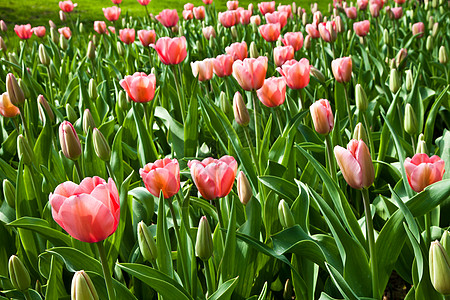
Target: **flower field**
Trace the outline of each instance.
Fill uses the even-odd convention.
[[[0,19],[0,240],[0,299],[257,299],[450,299],[450,135],[449,62],[450,36],[450,1],[361,0],[303,7],[296,3],[265,2],[245,4],[228,0],[226,7],[209,0],[151,13],[148,0],[112,0],[88,16],[101,15],[94,23],[83,21],[83,4],[68,0],[52,8],[60,17],[35,26]]]

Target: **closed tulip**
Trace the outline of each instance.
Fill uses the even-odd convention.
[[[326,135],[331,132],[334,126],[334,118],[329,101],[325,99],[320,99],[312,104],[310,107],[310,111],[314,126],[315,130],[320,134]]]
[[[233,186],[237,171],[237,161],[231,156],[224,156],[219,159],[215,159],[211,157],[205,159],[201,161],[193,160],[188,162],[188,167],[190,168],[191,176],[200,194],[207,200],[215,200],[213,199],[224,197],[229,194]]]
[[[62,27],[64,28],[59,28],[58,31],[63,37],[64,35],[64,38],[68,39],[70,38],[72,33],[71,32],[70,28],[68,27]]]
[[[19,82],[12,73],[8,73],[6,77],[6,90],[8,94],[10,100],[13,105],[18,106],[22,106],[25,102],[26,99],[25,94],[23,90],[19,84]]]
[[[262,57],[262,56],[255,59],[253,58],[247,58],[242,61],[238,60],[233,63],[233,76],[238,82],[243,89],[248,91],[260,89],[263,85],[267,70],[268,64],[268,60],[266,56]]]
[[[434,288],[440,293],[444,295],[450,295],[450,258],[448,253],[441,243],[437,240],[431,243],[429,251],[429,262],[430,280]]]
[[[142,72],[136,72],[131,76],[129,75],[120,81],[120,84],[124,89],[132,100],[139,103],[149,102],[149,101],[153,100],[156,86],[156,79],[154,74],[150,74],[148,75]]]
[[[352,139],[348,144],[346,149],[340,146],[335,146],[334,151],[335,157],[343,176],[346,181],[352,188],[359,189],[366,188],[372,185],[374,178],[374,169],[369,150],[363,140],[356,140]]]
[[[332,61],[332,71],[336,81],[341,82],[341,83],[348,82],[351,80],[352,68],[352,61],[350,57],[342,57],[344,58],[339,58]]]
[[[337,35],[335,23],[334,21],[327,21],[329,22],[325,22],[319,23],[318,27],[321,38],[326,42],[330,43],[335,41],[337,37]]]
[[[227,1],[226,5],[228,10],[235,10],[237,9],[239,5],[239,1]]]
[[[360,22],[356,22],[353,24],[353,28],[355,32],[355,34],[361,37],[366,36],[368,33],[370,29],[370,21],[366,20]]]
[[[260,11],[263,16],[267,13],[273,13],[275,10],[275,1],[272,1],[268,2],[262,2],[258,3],[258,7]]]
[[[245,104],[241,94],[238,92],[236,92],[233,98],[233,110],[236,123],[237,123],[242,126],[246,126],[250,123],[250,118],[248,110]]]
[[[105,22],[103,21],[94,21],[94,29],[97,33],[102,34],[107,33],[107,27]]]
[[[345,7],[345,12],[348,18],[351,19],[356,19],[357,17],[357,12],[356,7],[347,7],[346,9]]]
[[[308,60],[306,58],[302,58],[300,61],[292,60],[288,61],[280,67],[276,69],[283,77],[285,81],[289,88],[294,89],[300,89],[304,88],[309,84],[310,78],[310,69],[311,67]]]
[[[280,24],[280,28],[283,28],[287,23],[288,14],[286,12],[282,12],[276,11],[272,13],[268,13],[265,15],[266,21],[266,22],[270,24],[274,24],[278,23]]]
[[[103,7],[103,12],[106,19],[109,21],[113,22],[118,20],[121,12],[121,10],[119,7],[115,6],[112,7],[104,8]]]
[[[137,0],[138,3],[143,6],[147,6],[150,2],[150,0]]]
[[[284,33],[284,38],[282,40],[283,44],[286,46],[290,45],[291,46],[293,47],[295,52],[301,49],[302,48],[304,39],[303,36],[302,32],[289,32],[285,34]]]
[[[285,102],[286,92],[286,83],[283,77],[271,77],[264,80],[264,84],[261,88],[257,90],[257,95],[259,99],[265,106],[270,107],[276,107],[281,105]]]
[[[139,30],[138,33],[138,37],[141,43],[144,47],[148,47],[150,44],[154,44],[156,39],[156,34],[155,30]]]
[[[57,186],[54,192],[49,195],[49,202],[52,208],[52,216],[57,223],[74,238],[84,242],[95,243],[104,240],[115,232],[120,218],[120,204],[118,191],[114,182],[110,177],[107,183],[103,178],[95,177],[85,177],[79,185],[69,181],[63,183]]]
[[[72,281],[71,290],[71,300],[98,300],[99,298],[95,288],[90,278],[87,273],[83,270],[76,272],[73,277]]]
[[[223,26],[227,28],[229,28],[235,25],[239,19],[240,16],[238,15],[237,11],[234,10],[232,11],[219,12],[218,16],[220,24]]]
[[[265,40],[269,42],[273,42],[277,40],[280,35],[280,33],[281,27],[279,23],[274,23],[276,24],[267,24],[259,26],[259,31],[261,35]]]
[[[419,38],[423,36],[425,29],[424,23],[422,22],[418,22],[412,25],[412,33],[413,35],[417,35],[417,38]]]
[[[81,154],[81,145],[77,134],[72,124],[67,121],[65,121],[60,124],[59,131],[59,136],[61,148],[64,155],[68,158],[72,160],[77,160]]]
[[[441,180],[445,171],[445,163],[439,156],[435,155],[431,157],[424,153],[419,153],[410,158],[406,158],[404,164],[405,169],[409,184],[413,190],[417,192],[421,192],[425,187]]]
[[[294,48],[291,46],[278,46],[273,49],[273,55],[275,64],[277,67],[281,67],[285,62],[290,60],[294,58]]]
[[[391,10],[393,19],[397,19],[396,20],[402,17],[403,13],[403,8],[401,7],[394,7],[389,10]]]
[[[14,117],[21,113],[20,112],[19,108],[12,104],[12,103],[7,92],[6,92],[0,95],[0,114],[4,117],[5,117],[9,118]]]
[[[261,23],[261,19],[259,15],[255,15],[250,17],[250,21],[251,23],[257,25],[255,26],[259,26]]]
[[[147,189],[150,193],[158,198],[162,190],[165,200],[175,195],[179,191],[180,185],[180,172],[179,165],[177,159],[164,158],[156,161],[153,163],[149,163],[142,168],[141,168],[139,172]]]
[[[179,20],[178,14],[176,10],[177,9],[170,10],[172,9],[165,9],[159,13],[156,17],[157,20],[164,26],[168,28],[176,26],[176,25]]]
[[[203,20],[205,17],[205,7],[203,6],[198,6],[193,9],[193,12],[195,19],[199,20]]]
[[[44,37],[46,32],[46,28],[43,26],[38,26],[33,28],[33,31],[36,36],[40,38]]]
[[[30,24],[26,24],[28,25],[15,25],[14,30],[17,35],[20,39],[25,40],[31,38],[33,31]]]
[[[249,10],[241,9],[243,10],[239,10],[239,18],[240,22],[242,25],[246,25],[250,23],[250,20],[252,15],[252,11],[250,10]]]
[[[119,35],[122,42],[126,44],[132,44],[135,40],[135,30],[134,28],[130,29],[128,28],[124,28],[126,29],[120,29],[119,31]]]
[[[185,59],[187,55],[186,46],[186,39],[183,35],[182,37],[173,38],[165,37],[159,38],[156,43],[154,47],[157,52],[160,59],[164,64],[169,65],[175,65],[181,63]]]
[[[191,62],[191,66],[194,77],[198,77],[199,82],[200,81],[204,81],[209,80],[212,78],[213,74],[213,69],[214,59],[204,59],[203,61],[199,61]]]
[[[244,41],[240,43],[239,42],[231,44],[225,48],[226,53],[232,56],[234,61],[239,60],[244,60],[248,55],[247,45],[245,41]]]
[[[243,205],[247,205],[247,204],[253,195],[252,189],[250,184],[247,178],[244,173],[241,170],[238,175],[237,182],[237,188],[238,196],[240,201]]]
[[[193,11],[191,10],[183,10],[182,13],[183,19],[186,20],[192,20],[194,18]]]
[[[59,2],[59,6],[62,11],[66,13],[69,13],[73,11],[74,7],[75,7],[78,5],[71,2],[73,1],[67,0],[69,1],[61,1]]]
[[[306,31],[311,38],[315,39],[320,37],[320,33],[315,25],[311,24],[307,24],[305,28]]]
[[[368,0],[357,0],[357,3],[359,10],[366,10],[366,9],[368,5]]]
[[[226,55],[220,55],[216,57],[213,61],[213,70],[215,75],[216,73],[216,76],[221,77],[230,76],[232,73],[233,68],[232,70],[233,63],[234,61],[232,56],[228,54],[224,54]]]
[[[210,40],[211,37],[216,37],[216,32],[213,26],[209,26],[202,28],[202,32],[204,37],[208,40]]]
[[[0,30],[4,32],[8,31],[7,30],[7,26],[4,20],[0,20]]]

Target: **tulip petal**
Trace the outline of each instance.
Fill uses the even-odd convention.
[[[344,148],[339,146],[334,147],[334,152],[336,160],[347,183],[352,187],[356,189],[362,189],[362,180],[361,173],[362,175],[361,167],[358,162],[352,154],[351,152]]]

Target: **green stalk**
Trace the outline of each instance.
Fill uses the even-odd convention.
[[[220,228],[225,228],[224,226],[221,210],[220,204],[219,200],[221,199],[216,199],[211,201],[215,202],[214,203],[216,207],[219,221],[219,224]]]
[[[26,122],[24,118],[24,111],[23,107],[19,107],[21,121],[24,129],[25,135],[27,139],[30,144],[30,145],[34,144],[34,140],[32,136],[31,136]]]
[[[113,172],[112,173],[112,169],[111,166],[110,161],[106,161],[106,165],[107,171],[109,175],[114,181],[116,184],[120,184],[117,181],[115,176]]]
[[[252,143],[248,128],[247,126],[244,126],[243,129],[246,139],[247,143],[249,147],[252,160],[255,165],[258,176],[261,175],[260,169],[259,167],[259,163],[256,159],[255,152],[254,154],[254,149]]]
[[[366,114],[366,112],[363,112],[363,120],[365,128],[369,143],[370,151],[372,160],[375,160],[375,150],[373,140],[371,136],[371,133],[369,129],[369,126]]]
[[[80,166],[78,160],[75,160],[74,162],[78,176],[80,181],[84,178],[81,167]]]
[[[367,235],[369,244],[370,266],[371,270],[372,290],[373,298],[379,299],[378,290],[379,292],[378,281],[378,270],[376,255],[374,234],[374,230],[373,223],[370,210],[370,203],[369,198],[368,189],[364,188],[361,192],[362,192],[362,196],[364,205],[366,224]]]
[[[209,296],[213,294],[215,290],[214,283],[213,278],[212,280],[212,275],[210,271],[210,259],[206,260],[208,261],[203,261],[204,265],[207,288],[207,291]]]
[[[280,120],[279,111],[276,107],[271,110],[274,112],[275,118],[277,122],[278,127],[280,132],[280,136],[281,134],[282,136],[283,132],[282,126]]]
[[[329,134],[328,133],[325,137],[325,141],[327,156],[329,169],[330,175],[335,182],[337,182],[336,177],[335,166],[335,162],[333,156],[333,147],[331,139]]]
[[[172,65],[174,79],[175,81],[176,90],[178,95],[179,103],[181,112],[182,120],[182,124],[185,124],[185,114],[184,116],[185,110],[185,105],[184,100],[180,92],[180,88],[178,79],[176,73],[177,72],[176,69],[175,65]]]
[[[346,103],[347,110],[349,121],[351,132],[352,133],[354,132],[353,123],[353,121],[351,113],[350,105],[348,96],[347,85],[346,83],[343,83],[344,87]]]
[[[100,259],[102,266],[104,277],[107,289],[108,297],[109,300],[114,300],[115,298],[115,294],[114,289],[112,283],[112,278],[110,270],[108,264],[104,246],[102,241],[96,243],[99,253]]]
[[[429,212],[425,214],[425,229],[426,233],[425,240],[427,250],[431,242],[431,212]]]
[[[260,150],[261,147],[260,142],[261,144],[260,138],[260,134],[258,118],[258,105],[259,101],[257,98],[256,91],[252,91],[253,100],[254,120],[255,126],[256,146],[256,152],[257,156],[259,156],[261,149]]]
[[[29,292],[29,289],[27,289],[27,290],[23,292],[24,296],[26,300],[32,300],[31,296]]]

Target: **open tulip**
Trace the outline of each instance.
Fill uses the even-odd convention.
[[[97,33],[102,34],[107,33],[107,27],[105,22],[103,21],[94,21],[94,29]]]
[[[389,10],[393,13],[392,14],[393,19],[397,19],[396,20],[402,17],[403,13],[403,8],[401,7],[394,7]]]
[[[139,170],[141,176],[147,189],[150,193],[156,197],[159,197],[161,190],[165,199],[167,199],[175,195],[179,191],[180,185],[180,172],[179,165],[177,159],[164,158],[164,159],[157,160],[153,163],[149,163]]]
[[[150,44],[154,44],[156,39],[156,35],[155,30],[139,30],[138,33],[138,37],[140,41],[144,47],[148,47]]]
[[[280,35],[281,25],[278,23],[274,23],[276,24],[267,24],[259,26],[259,31],[261,35],[265,40],[269,42],[273,42],[277,40]]]
[[[209,80],[212,78],[213,74],[213,69],[214,59],[204,59],[203,61],[199,61],[191,62],[191,66],[194,77],[198,76],[198,80],[200,81],[204,81]]]
[[[64,35],[64,38],[68,39],[70,38],[72,33],[71,32],[70,28],[68,27],[62,27],[64,28],[59,28],[58,31],[63,37]]]
[[[63,183],[57,186],[54,192],[49,195],[49,202],[52,208],[52,216],[55,221],[74,238],[84,242],[93,243],[102,241],[111,235],[116,231],[120,217],[120,204],[118,191],[114,182],[110,177],[107,183],[103,178],[95,177],[85,177],[79,185],[69,181]]]
[[[268,61],[267,57],[262,56],[255,59],[253,58],[247,58],[242,61],[238,60],[233,63],[233,76],[238,82],[243,89],[248,91],[260,89],[263,85],[267,70],[268,65]]]
[[[334,126],[334,118],[329,101],[325,99],[320,99],[312,104],[310,107],[310,111],[314,126],[315,130],[320,134],[326,135],[331,132]]]
[[[239,16],[237,11],[233,10],[231,11],[219,12],[218,16],[220,24],[223,26],[227,28],[234,26],[239,20]]]
[[[285,62],[293,59],[294,57],[294,48],[291,46],[278,46],[273,49],[273,55],[275,64],[277,67],[281,67]]]
[[[348,82],[351,80],[352,68],[352,59],[349,57],[342,57],[344,58],[339,58],[332,61],[332,71],[334,76],[336,80],[337,81],[341,83]]]
[[[121,12],[121,10],[119,7],[115,6],[111,7],[105,8],[103,8],[103,12],[106,19],[113,22],[118,20]]]
[[[111,0],[113,4],[121,4],[122,0]]]
[[[154,74],[148,74],[136,72],[131,76],[129,75],[120,81],[120,85],[124,88],[130,98],[134,101],[140,103],[147,102],[151,101],[154,97],[155,90],[156,86],[156,79]]]
[[[239,60],[244,60],[248,55],[248,50],[247,45],[245,41],[244,41],[240,43],[239,42],[231,44],[225,48],[226,53],[232,56],[234,61]]]
[[[286,93],[286,84],[285,80],[281,77],[272,77],[264,80],[264,84],[261,88],[257,90],[257,95],[259,99],[265,106],[270,107],[274,107],[282,105],[285,101]]]
[[[215,159],[211,157],[205,159],[201,161],[193,160],[188,162],[192,178],[200,193],[206,200],[212,200],[223,197],[229,194],[233,186],[237,171],[237,161],[231,156],[224,156],[219,159]]]
[[[183,35],[182,37],[171,38],[167,37],[163,37],[158,39],[154,47],[157,52],[160,59],[164,64],[169,65],[174,65],[178,64],[184,60],[187,56],[186,45],[186,39]]]
[[[366,36],[368,33],[370,29],[370,21],[366,20],[360,22],[356,22],[353,24],[353,28],[355,32],[355,34],[361,37]]]
[[[187,4],[184,4],[183,8],[185,9],[183,10],[188,10],[192,11],[194,7],[194,4],[190,3],[185,3]]]
[[[30,24],[26,24],[28,25],[15,25],[14,30],[18,37],[23,40],[31,38],[33,31]]]
[[[418,22],[412,25],[412,31],[413,35],[417,35],[418,38],[422,37],[425,30],[425,27],[423,22]]]
[[[19,108],[12,104],[12,103],[7,92],[6,92],[0,95],[0,113],[3,117],[7,117],[9,118],[17,116],[20,112]]]
[[[283,28],[287,23],[288,14],[286,12],[282,12],[276,11],[274,12],[265,14],[266,22],[269,23],[274,24],[279,23],[281,28]]]
[[[216,32],[213,26],[208,26],[203,28],[202,27],[202,32],[204,37],[208,40],[212,37],[216,37]]]
[[[219,77],[223,77],[232,75],[233,58],[231,55],[227,54],[224,55],[220,55],[216,57],[213,61],[213,70],[215,74]]]
[[[359,10],[365,10],[367,8],[368,4],[368,0],[357,0],[357,3]]]
[[[172,9],[165,9],[159,13],[156,17],[157,20],[164,26],[169,28],[172,27],[176,26],[176,25],[179,20],[178,14],[176,10],[177,9],[170,10]]]
[[[325,22],[319,23],[318,27],[321,38],[326,42],[330,43],[335,41],[337,37],[335,22],[333,21],[327,21],[329,22]]]
[[[258,3],[258,7],[260,11],[263,16],[267,13],[271,13],[275,11],[275,1],[272,1],[268,2],[262,2]]]
[[[346,9],[345,7],[345,12],[348,18],[351,19],[356,19],[357,17],[357,12],[356,7],[347,7]]]
[[[192,20],[194,18],[193,11],[191,10],[183,10],[182,13],[183,19],[186,20]]]
[[[199,20],[203,20],[205,17],[205,7],[203,6],[198,6],[193,9],[193,12],[195,19]]]
[[[308,60],[306,58],[302,58],[299,62],[293,59],[288,61],[281,66],[276,69],[283,77],[287,84],[289,88],[294,89],[300,89],[304,88],[309,84],[310,78],[310,69],[311,67]]]
[[[67,0],[69,1],[61,1],[59,2],[59,6],[62,11],[66,13],[69,13],[73,11],[74,7],[75,7],[78,5],[71,2],[73,1]]]
[[[381,0],[371,0],[369,9],[372,16],[372,17],[376,17],[375,18],[379,16],[379,13],[383,5]]]
[[[374,169],[368,146],[361,140],[356,140],[352,139],[348,144],[346,149],[340,146],[335,146],[334,151],[335,157],[343,176],[346,181],[352,188],[359,189],[366,188],[372,185],[374,178]]]
[[[126,28],[124,29],[120,29],[119,31],[119,35],[122,42],[126,44],[132,44],[135,40],[135,30],[134,28],[130,29]]]
[[[421,192],[425,187],[441,180],[445,171],[445,163],[439,156],[435,155],[430,157],[426,154],[422,153],[418,153],[411,158],[406,158],[404,164],[405,169],[409,184],[413,190],[417,192]]]
[[[38,27],[34,27],[33,30],[34,34],[40,38],[44,37],[46,32],[46,28],[43,26],[36,26]]]
[[[305,28],[306,31],[310,37],[315,39],[320,37],[320,33],[315,25],[311,24],[307,24]]]
[[[137,0],[138,3],[143,6],[147,6],[150,2],[150,0]]]
[[[282,40],[283,44],[286,46],[290,45],[291,46],[294,48],[294,51],[297,51],[301,49],[302,48],[304,39],[303,36],[302,32],[289,32],[285,34],[284,33],[284,38]]]
[[[251,10],[247,10],[243,9],[241,10],[239,10],[240,23],[243,25],[246,25],[250,23],[250,20],[252,15],[252,11]]]
[[[239,5],[239,1],[227,1],[226,5],[228,10],[235,10],[237,9]]]
[[[287,13],[287,17],[290,18],[292,17],[292,6],[290,5],[279,5],[277,8],[278,11],[281,12],[285,12]]]
[[[205,5],[209,5],[212,4],[213,0],[202,0]]]

